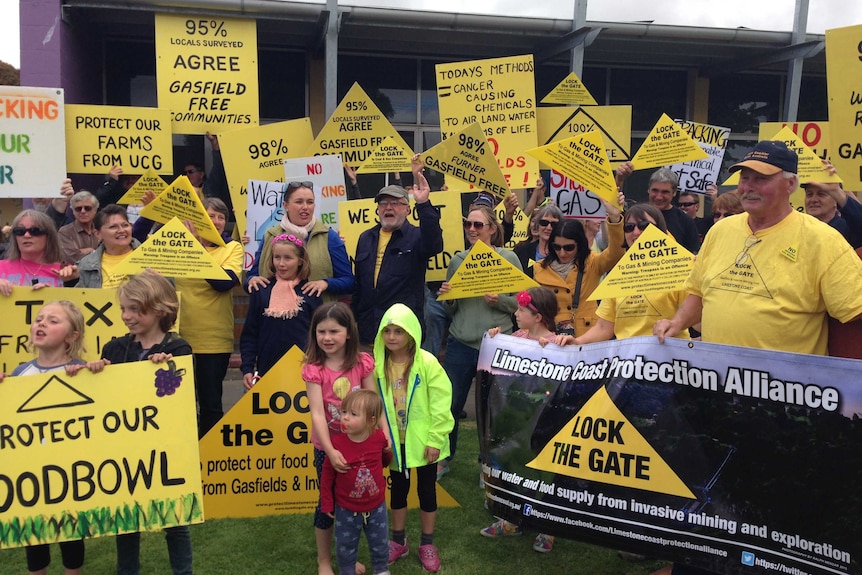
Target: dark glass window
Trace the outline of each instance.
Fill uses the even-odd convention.
[[[610,76],[610,105],[632,105],[632,131],[650,131],[664,112],[672,118],[685,118],[687,97],[687,75],[686,71],[630,69],[613,68],[609,70]]]
[[[709,119],[708,123],[731,128],[731,134],[758,134],[760,122],[774,122],[779,120],[782,84],[781,77],[777,75],[755,74],[744,74],[740,73],[711,78],[709,94]]]
[[[356,81],[391,123],[417,123],[417,63],[416,59],[400,58],[386,58],[355,55],[340,55],[338,62],[338,96],[339,102]]]

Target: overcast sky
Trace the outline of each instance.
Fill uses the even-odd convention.
[[[667,24],[730,28],[743,27],[765,30],[788,30],[792,29],[795,0],[675,0],[591,0],[588,4],[587,19],[594,21],[652,21],[658,24]],[[532,2],[521,0],[473,0],[469,12],[474,13],[571,19],[574,11],[574,0],[555,0],[551,2]],[[808,32],[823,33],[825,29],[862,24],[862,0],[810,0]],[[3,0],[3,12],[0,21],[0,59],[16,67],[20,66],[18,14],[18,0]],[[464,0],[340,0],[340,5],[357,5],[400,8],[409,5],[424,10],[463,12]],[[307,0],[313,3],[324,4],[326,0]]]

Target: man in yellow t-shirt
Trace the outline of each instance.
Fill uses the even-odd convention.
[[[740,171],[739,194],[746,213],[717,222],[707,235],[685,287],[689,294],[673,319],[656,322],[654,332],[661,341],[702,320],[703,341],[759,348],[822,355],[827,351],[827,313],[845,323],[862,315],[862,261],[838,232],[814,218],[793,210],[788,199],[797,186],[797,156],[781,141],[762,141],[729,171]]]

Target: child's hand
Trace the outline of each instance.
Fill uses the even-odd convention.
[[[157,364],[164,362],[173,358],[172,354],[162,352],[158,353],[155,353],[149,356],[150,361]]]
[[[95,361],[86,363],[86,367],[93,373],[101,373],[106,365],[110,365],[110,361],[106,359],[102,359]]]
[[[346,460],[340,451],[333,449],[331,453],[327,453],[327,457],[329,458],[331,464],[335,470],[339,473],[346,473],[350,468]]]
[[[255,385],[256,381],[255,377],[253,373],[247,373],[243,375],[243,386],[246,391],[251,390],[254,385]]]
[[[487,333],[490,338],[492,338],[498,334],[501,333],[501,327],[496,327],[489,329]]]
[[[424,457],[429,464],[437,462],[440,454],[440,450],[426,445],[424,452]]]
[[[334,519],[334,513],[330,512],[327,512],[325,513],[329,518]]]
[[[86,364],[70,364],[65,366],[65,373],[69,376],[75,376],[80,370],[88,368]]]
[[[5,372],[0,372],[0,382],[1,384],[6,375]]]

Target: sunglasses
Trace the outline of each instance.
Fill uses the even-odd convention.
[[[650,224],[650,221],[642,220],[636,223],[628,223],[624,224],[623,228],[625,233],[630,233],[634,231],[636,227],[642,231],[646,229]]]
[[[186,175],[191,175],[196,173],[200,171],[201,170],[193,169],[195,168],[192,169],[184,170],[182,173]]]
[[[487,224],[483,222],[478,221],[474,221],[464,220],[463,222],[463,226],[465,230],[472,228],[479,230],[483,229]]]
[[[552,226],[559,222],[557,221],[544,219],[540,219],[537,224],[541,227]]]
[[[27,232],[33,237],[43,236],[43,235],[47,234],[47,230],[43,228],[39,227],[23,227],[17,226],[12,228],[12,234],[15,236],[24,236]]]
[[[699,204],[699,202],[680,202],[679,201],[678,206],[682,208],[686,208],[696,206],[700,205]]]
[[[313,182],[309,181],[292,181],[287,184],[287,190],[291,190],[303,187],[313,190]]]
[[[577,248],[575,243],[565,245],[561,245],[556,243],[552,243],[551,246],[554,251],[559,251],[572,252]]]
[[[734,213],[730,212],[713,212],[712,215],[714,219],[719,219],[730,216],[731,215],[735,215]]]
[[[93,210],[93,206],[89,205],[78,205],[80,206],[76,206],[72,209],[76,212],[89,212]]]

